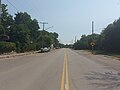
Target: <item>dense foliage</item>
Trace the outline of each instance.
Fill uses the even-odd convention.
[[[0,54],[11,52],[16,50],[16,46],[15,43],[9,42],[0,41]]]
[[[79,40],[75,43],[74,44],[74,49],[90,49],[92,48],[91,43],[92,42],[96,43],[95,44],[94,49],[97,50],[101,50],[109,52],[109,51],[112,52],[120,52],[120,19],[117,20],[113,22],[114,23],[108,25],[101,33],[101,34],[86,35],[82,35],[81,39]]]
[[[9,42],[11,42],[15,44],[16,46],[16,51],[19,52],[24,52],[34,50],[38,50],[43,47],[50,47],[52,43],[56,48],[59,42],[58,41],[58,34],[56,33],[51,33],[47,31],[43,30],[45,31],[38,30],[40,29],[38,21],[36,19],[32,19],[30,15],[26,12],[17,12],[14,16],[14,17],[8,13],[7,6],[7,5],[2,4],[2,16],[0,26],[0,41]]]

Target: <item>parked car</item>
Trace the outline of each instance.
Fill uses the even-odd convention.
[[[50,50],[50,48],[44,47],[45,48],[41,48],[41,52],[49,52]]]

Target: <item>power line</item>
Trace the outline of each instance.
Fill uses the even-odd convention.
[[[23,6],[25,5],[23,5],[19,2],[18,1],[20,0],[17,0],[18,3],[22,5],[21,6],[27,13],[32,14]]]
[[[33,6],[33,4],[26,3],[28,2],[25,3],[29,4],[30,7],[34,10],[34,13],[33,14],[34,14],[40,17],[39,13],[41,12],[37,12],[34,6],[36,5]],[[12,3],[8,0],[5,0],[16,10],[18,11],[16,12],[20,12],[20,10]],[[24,5],[21,4],[22,3],[18,1],[18,3],[22,5],[21,6],[26,12],[32,15],[32,13],[29,12],[24,6]]]
[[[46,30],[47,30],[54,27],[55,26],[52,26],[45,29]]]
[[[5,0],[12,6],[13,6],[13,8],[17,10],[18,13],[19,11],[9,0]]]
[[[33,15],[34,14],[40,17],[41,17],[40,14],[39,9],[37,12],[35,8],[36,8],[36,5],[32,4],[27,3],[26,1],[27,4],[29,4],[29,5],[34,11]],[[8,0],[5,0],[16,10],[18,11],[16,12],[20,12],[20,10],[12,3]],[[32,13],[24,7],[25,6],[20,3],[22,2],[20,2],[17,0],[19,4],[21,4],[22,7],[22,9],[23,7],[25,11],[32,15]],[[42,18],[43,18],[43,17],[42,16]]]
[[[39,9],[36,8],[38,8],[33,2],[32,4],[28,3],[26,0],[23,2],[27,3],[27,6],[28,4],[30,8],[33,9],[34,13],[32,13],[33,16],[33,14],[41,18],[45,18],[42,16],[40,16],[41,11],[40,13]],[[20,3],[20,1],[18,0],[16,1]]]
[[[17,10],[17,12],[20,12],[20,10],[18,10],[16,6],[15,6],[8,0],[6,0],[11,6]],[[27,10],[26,10],[24,6],[21,4],[22,8],[24,8],[24,9],[27,13],[32,14]],[[18,2],[19,4],[21,3],[19,2]]]
[[[12,4],[9,0],[5,0],[16,10],[18,11],[16,12],[20,12],[20,11],[14,4],[13,6],[13,2]],[[25,9],[25,7],[21,4],[22,8],[24,8],[24,10],[28,13],[32,15],[29,11]],[[18,2],[19,3],[20,5],[20,2]]]

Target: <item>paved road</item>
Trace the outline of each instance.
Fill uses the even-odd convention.
[[[118,60],[114,60],[107,57],[102,56],[98,56],[92,55],[83,51],[75,51],[68,49],[58,49],[60,50],[55,50],[51,52],[41,54],[41,53],[30,55],[18,57],[15,57],[7,59],[0,59],[0,90],[120,90],[120,72],[119,74],[120,67],[120,63]]]

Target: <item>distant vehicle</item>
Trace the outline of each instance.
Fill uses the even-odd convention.
[[[50,50],[50,48],[44,47],[46,48],[41,48],[41,52],[49,52]]]

